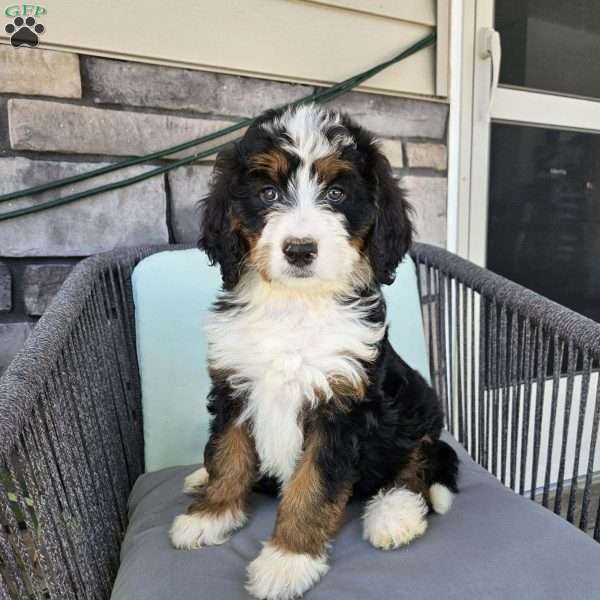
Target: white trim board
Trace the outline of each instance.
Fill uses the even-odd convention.
[[[600,127],[600,101],[586,100],[579,98],[546,93],[542,93],[503,87],[498,87],[491,108],[491,117],[494,121],[511,122],[523,125],[535,125],[550,128],[564,128],[599,133]]]

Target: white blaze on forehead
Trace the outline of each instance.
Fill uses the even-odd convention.
[[[305,211],[310,208],[315,206],[325,186],[318,181],[316,174],[312,172],[311,163],[305,163],[303,162],[290,179],[288,185],[288,195],[294,202],[297,207],[297,211]]]
[[[341,118],[339,113],[327,110],[314,104],[310,104],[288,109],[271,123],[265,123],[262,127],[275,134],[280,133],[285,136],[281,142],[283,150],[296,154],[305,164],[310,165],[316,160],[340,151],[343,147],[354,144],[352,136],[341,130],[329,140],[327,135],[331,128],[341,126]]]

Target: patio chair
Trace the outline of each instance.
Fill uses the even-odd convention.
[[[195,251],[178,247],[152,247],[116,251],[86,259],[77,266],[0,382],[0,600],[113,598],[130,600],[246,598],[243,583],[245,565],[256,555],[273,524],[276,502],[266,497],[253,498],[254,512],[249,524],[224,545],[186,553],[170,548],[167,532],[173,517],[188,503],[181,490],[184,477],[196,467],[185,464],[201,458],[202,433],[189,446],[171,433],[190,429],[172,405],[166,412],[160,394],[180,394],[179,385],[160,364],[193,362],[202,372],[201,353],[180,357],[178,348],[190,341],[157,347],[153,323],[176,327],[198,343],[200,330],[185,319],[195,297],[189,287],[173,288],[174,269],[163,271],[164,279],[152,272],[150,258],[188,256]],[[447,438],[461,457],[460,493],[447,516],[431,515],[428,533],[405,548],[390,552],[377,551],[361,539],[359,503],[350,505],[347,518],[332,547],[332,570],[306,597],[311,599],[418,598],[600,598],[600,517],[594,472],[598,470],[600,325],[437,247],[415,245],[408,263],[389,317],[392,325],[406,309],[416,329],[395,331],[402,353],[419,363],[419,348],[427,346],[428,362],[420,365],[438,392],[446,411]],[[198,389],[197,408],[188,407],[180,414],[202,419],[202,389]],[[201,284],[207,299],[215,295],[217,279],[209,274]],[[150,293],[169,295],[177,302],[147,302]],[[139,285],[144,271],[154,285]],[[408,304],[414,300],[419,309],[415,318]]]

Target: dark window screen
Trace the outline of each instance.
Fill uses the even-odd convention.
[[[502,55],[500,83],[505,84],[561,93],[600,98],[600,69],[598,65],[600,54],[600,0],[495,0],[495,27],[500,33],[502,44]]]
[[[492,270],[595,320],[600,322],[600,135],[516,125],[492,124],[491,133],[489,211],[487,253],[487,266]]]

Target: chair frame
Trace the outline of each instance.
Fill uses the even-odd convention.
[[[85,259],[77,265],[0,381],[0,600],[109,598],[118,567],[120,546],[127,523],[127,501],[132,485],[144,470],[141,395],[136,349],[131,273],[140,260],[158,251],[182,249],[181,245],[118,250]],[[416,244],[411,253],[416,264],[432,380],[446,410],[447,428],[467,449],[471,456],[515,491],[536,500],[600,540],[600,507],[593,494],[600,415],[600,388],[596,366],[600,363],[600,325],[508,280],[436,247]]]

